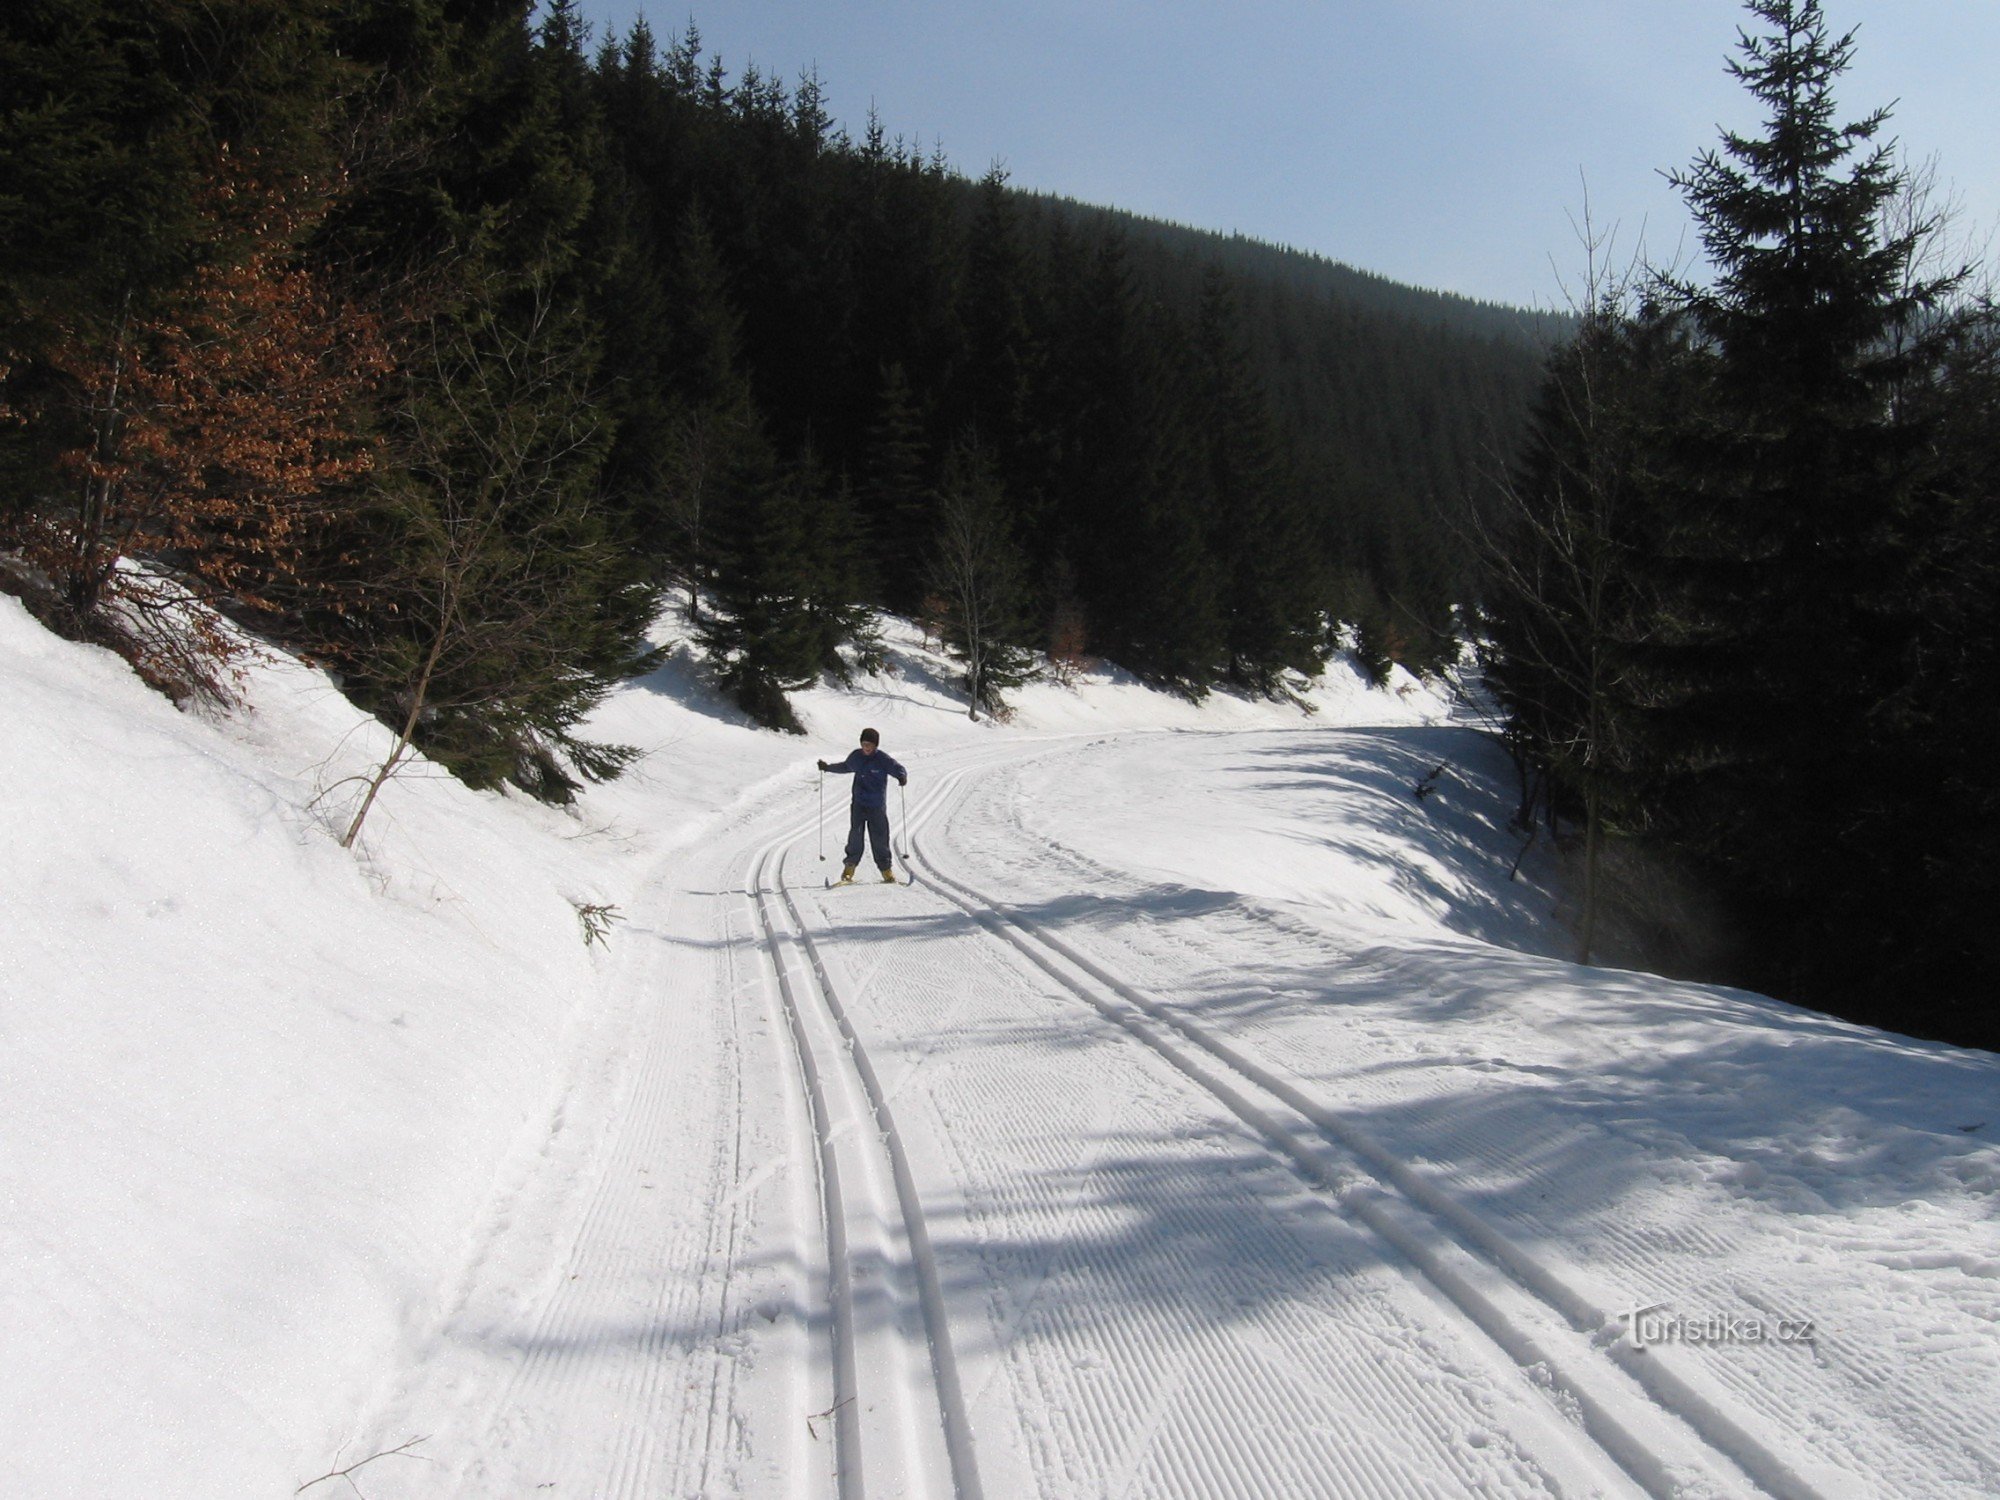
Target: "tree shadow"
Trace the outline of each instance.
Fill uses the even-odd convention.
[[[659,664],[653,671],[632,680],[632,687],[667,699],[692,712],[730,726],[749,729],[758,728],[754,720],[715,686],[708,668],[684,638],[666,648]]]

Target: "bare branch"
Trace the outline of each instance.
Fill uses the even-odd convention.
[[[426,1455],[415,1454],[409,1450],[428,1440],[428,1435],[421,1435],[394,1447],[371,1455],[349,1466],[334,1470],[302,1484],[295,1490],[295,1494],[300,1494],[317,1485],[336,1479],[346,1479],[359,1495],[359,1489],[351,1477],[362,1468],[383,1458],[401,1456],[427,1462],[435,1462]]]

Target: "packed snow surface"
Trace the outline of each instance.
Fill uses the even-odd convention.
[[[686,647],[602,706],[595,732],[647,752],[635,770],[564,811],[468,789],[424,765],[390,783],[354,853],[337,836],[386,737],[320,673],[275,657],[251,667],[238,713],[176,713],[105,652],[57,641],[0,596],[0,785],[8,853],[0,931],[0,1492],[19,1497],[975,1496],[2000,1495],[2000,1058],[1847,1025],[1756,996],[1569,963],[1550,874],[1506,827],[1511,773],[1492,742],[1416,681],[1377,692],[1338,663],[1295,704],[1173,700],[1109,671],[1025,690],[1008,725],[969,722],[936,655],[894,621],[884,671],[800,695],[806,740],[758,731],[706,689]],[[846,783],[815,774],[868,724],[913,776],[892,811],[906,884],[827,888],[846,833]]]

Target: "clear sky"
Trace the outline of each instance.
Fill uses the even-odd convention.
[[[933,145],[970,176],[999,160],[1017,185],[1294,246],[1411,283],[1530,306],[1560,305],[1583,260],[1572,224],[1588,202],[1599,228],[1616,225],[1621,258],[1643,237],[1656,263],[1696,254],[1677,197],[1659,177],[1717,141],[1718,126],[1754,129],[1758,111],[1723,69],[1747,13],[1733,0],[938,0],[659,0],[583,0],[597,31],[623,31],[642,9],[663,43],[692,20],[733,77],[747,62],[791,80],[817,66],[835,118],[858,137],[872,101],[890,132]],[[2000,0],[1827,0],[1833,27],[1859,27],[1857,59],[1838,92],[1844,120],[1895,101],[1890,131],[1914,160],[1933,159],[1983,257],[2000,216]]]

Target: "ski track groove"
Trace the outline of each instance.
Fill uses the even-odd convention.
[[[683,1352],[688,1363],[669,1358],[668,1328],[723,1329],[736,1241],[748,1200],[738,1196],[727,1213],[700,1219],[677,1216],[676,1232],[658,1259],[669,1267],[697,1262],[711,1273],[691,1278],[657,1276],[658,1292],[648,1306],[649,1320],[641,1357],[632,1363],[622,1394],[631,1396],[637,1409],[654,1419],[626,1423],[609,1494],[623,1500],[652,1492],[662,1448],[657,1417],[695,1404],[666,1400],[664,1386],[671,1378],[708,1391],[711,1408],[735,1363],[722,1355],[714,1339],[701,1339]],[[650,1148],[673,1135],[675,1123],[667,1068],[661,1065],[668,1027],[656,1024],[649,1042],[649,1062],[632,1117],[641,1129],[626,1133],[611,1168],[614,1174],[653,1177],[659,1156]],[[643,1214],[643,1192],[671,1191],[671,1183],[656,1181],[614,1198],[604,1226],[613,1244],[630,1245]],[[734,1129],[716,1131],[701,1181],[733,1182],[738,1167]],[[670,1423],[666,1435],[673,1444],[672,1472],[685,1473],[685,1456],[696,1437],[695,1424],[684,1418]],[[556,1347],[577,1350],[563,1362],[580,1363],[585,1319],[579,1316],[562,1321],[555,1329]],[[578,1309],[604,1305],[598,1297],[563,1299]],[[698,1255],[693,1254],[691,1229],[699,1223],[706,1229]],[[630,1274],[630,1267],[607,1266],[605,1272]]]
[[[1163,1056],[1237,1112],[1234,1086],[1201,1076],[1218,1062],[1257,1093],[1277,1099],[1387,1191],[1380,1196],[1408,1206],[1418,1221],[1418,1234],[1433,1234],[1447,1247],[1471,1251],[1506,1282],[1585,1338],[1601,1338],[1607,1318],[1586,1299],[1389,1153],[1339,1120],[1337,1116],[1158,1000],[1145,996],[1027,918],[941,871],[925,856],[933,886],[960,905],[973,920]],[[1584,1411],[1586,1429],[1618,1465],[1653,1495],[1677,1495],[1686,1479],[1687,1457],[1664,1458],[1628,1429],[1626,1413],[1648,1407],[1684,1422],[1721,1470],[1704,1481],[1737,1487],[1747,1480],[1775,1496],[1812,1500],[1819,1492],[1784,1460],[1658,1359],[1633,1350],[1630,1359],[1610,1359],[1611,1370],[1590,1372],[1578,1390],[1579,1362],[1557,1377],[1557,1386]],[[1488,1305],[1482,1317],[1455,1270],[1429,1258],[1420,1243],[1400,1245],[1414,1266],[1525,1368],[1554,1368],[1533,1331],[1508,1324],[1508,1315]],[[1360,1208],[1363,1195],[1343,1191],[1338,1181],[1299,1161],[1301,1175],[1336,1192],[1343,1204]],[[1178,1044],[1163,1038],[1169,1031],[1206,1054],[1192,1069],[1175,1059]],[[1112,993],[1145,1019],[1137,1025],[1100,997]],[[1614,1371],[1639,1381],[1644,1395],[1626,1392]],[[1395,1242],[1398,1232],[1366,1214],[1371,1227]],[[1281,1133],[1246,1118],[1246,1123],[1274,1141]]]
[[[368,1472],[370,1496],[473,1499],[577,1485],[603,1500],[742,1489],[740,1462],[762,1462],[763,1416],[740,1405],[739,1391],[760,1347],[805,1354],[805,1296],[771,1297],[769,1282],[798,1280],[750,1258],[773,1231],[757,1204],[768,1170],[741,1176],[754,1158],[772,1155],[765,1113],[748,1108],[743,1070],[746,1041],[728,905],[668,884],[664,864],[637,887],[648,921],[634,925],[603,979],[606,1008],[579,1075],[551,1113],[537,1161],[499,1195],[451,1310],[388,1408],[370,1419],[377,1433],[435,1433],[427,1465]],[[808,1500],[803,1438],[783,1465],[793,1500]],[[731,1110],[690,1123],[681,1106],[688,1093],[711,1093]],[[713,962],[689,964],[682,938],[716,953]],[[579,1113],[574,1091],[588,1081],[594,1107]],[[793,1090],[772,1088],[772,1103],[788,1109]],[[718,860],[717,873],[743,864],[741,853]]]
[[[822,1203],[833,1292],[834,1359],[840,1375],[834,1398],[841,1500],[860,1500],[869,1487],[862,1421],[863,1390],[859,1374],[854,1237],[848,1232],[849,1190],[840,1171],[837,1129],[827,1103],[820,1059],[824,1050],[844,1060],[842,1085],[858,1092],[851,1118],[865,1114],[874,1124],[847,1132],[857,1146],[871,1136],[878,1148],[876,1171],[885,1166],[901,1220],[901,1246],[877,1244],[865,1264],[873,1272],[876,1256],[901,1261],[865,1278],[864,1288],[880,1330],[896,1329],[904,1345],[901,1375],[928,1369],[932,1400],[924,1419],[910,1411],[908,1389],[892,1389],[882,1395],[882,1407],[897,1413],[892,1441],[920,1489],[948,1487],[957,1500],[982,1500],[981,1486],[934,1258],[904,1148],[886,1093],[844,1008],[784,876],[784,850],[794,840],[789,836],[767,847],[757,860],[748,885],[812,1097],[814,1127],[820,1143]],[[912,1349],[891,1276],[914,1281],[925,1346],[920,1354]],[[831,1047],[816,1047],[799,989],[808,985],[816,996],[821,1020],[838,1035]],[[929,1416],[935,1417],[949,1475],[926,1474]],[[803,962],[795,963],[787,949],[794,944]],[[778,908],[790,921],[781,932]]]
[[[1773,1431],[1789,1431],[1826,1396],[1825,1385],[1803,1380],[1790,1366],[1802,1359],[1839,1366],[1845,1386],[1870,1392],[1870,1422],[1925,1435],[1918,1448],[1935,1455],[1940,1467],[1922,1468],[1910,1463],[1907,1442],[1862,1450],[1852,1429],[1818,1424],[1816,1482],[1794,1472],[1798,1483],[1850,1485],[1865,1476],[1902,1494],[2000,1493],[2000,1445],[1976,1413],[1916,1389],[1917,1351],[1901,1349],[1896,1331],[1924,1313],[1919,1307],[1868,1337],[1820,1331],[1809,1353],[1773,1344],[1735,1347],[1731,1358],[1702,1366],[1701,1375],[1730,1400],[1695,1399],[1753,1413]],[[1591,1229],[1592,1274],[1575,1279],[1575,1290],[1599,1309],[1656,1301],[1720,1311],[1754,1311],[1772,1320],[1799,1312],[1797,1307],[1774,1307],[1745,1292],[1724,1268],[1754,1262],[1773,1248],[1705,1220],[1676,1220],[1671,1198],[1613,1220],[1584,1198],[1582,1183],[1546,1173],[1494,1135],[1431,1125],[1426,1132],[1426,1154],[1456,1161],[1425,1172],[1453,1196],[1479,1196],[1511,1172],[1516,1182],[1541,1182],[1554,1207],[1569,1206]],[[1261,1063],[1267,1059],[1285,1076],[1311,1080],[1315,1072],[1308,1039],[1275,1020],[1251,1015],[1230,1028]],[[1206,916],[1209,922],[1277,938],[1304,955],[1316,943],[1323,964],[1327,936],[1252,898]],[[1010,784],[1003,820],[1018,837],[1100,888],[1115,881],[1117,873],[1032,831],[1019,813],[1019,788]],[[1407,958],[1372,945],[1344,957],[1343,984],[1383,984],[1410,967]],[[1539,1137],[1539,1149],[1587,1140],[1599,1133],[1628,1134],[1611,1101],[1596,1101],[1573,1114],[1565,1137]],[[1532,1242],[1549,1238],[1550,1226],[1525,1200],[1501,1202],[1491,1216]],[[1400,1097],[1364,1076],[1348,1075],[1341,1082],[1350,1095],[1393,1105]],[[1201,944],[1150,923],[1192,966],[1212,964]],[[1156,956],[1121,943],[1120,963],[1158,970]],[[1485,1057],[1460,1064],[1478,1072],[1506,1065]],[[1689,1160],[1709,1154],[1698,1142],[1680,1142]],[[1640,1293],[1608,1291],[1606,1282]]]
[[[781,945],[762,895],[763,872],[775,845],[760,854],[746,888],[774,972],[808,1102],[812,1136],[816,1142],[825,1271],[823,1294],[827,1303],[833,1384],[825,1414],[831,1418],[835,1449],[835,1485],[842,1500],[866,1494],[860,1473],[859,1398],[853,1320],[852,1277],[841,1176],[829,1110],[804,1016],[791,987],[792,963]]]
[[[478,1405],[470,1457],[432,1472],[465,1500],[523,1488],[568,1393],[601,1392],[622,1410],[604,1432],[590,1492],[603,1498],[744,1492],[737,1468],[760,1417],[742,1405],[746,1329],[767,1302],[761,1277],[744,1269],[771,1232],[743,1175],[751,1158],[743,1018],[734,999],[754,982],[764,993],[770,1045],[788,1079],[770,1090],[789,1127],[757,1127],[792,1144],[787,1284],[796,1310],[768,1342],[788,1395],[773,1478],[791,1500],[861,1500],[881,1434],[892,1431],[909,1492],[981,1500],[972,1449],[974,1411],[1023,1422],[1017,1442],[1040,1495],[1402,1500],[1422,1496],[1546,1492],[1551,1474],[1530,1452],[1535,1426],[1510,1429],[1480,1374],[1356,1268],[1381,1262],[1525,1374],[1528,1397],[1587,1451],[1581,1469],[1611,1473],[1613,1492],[1740,1494],[1752,1476],[1772,1495],[1801,1498],[1819,1492],[1739,1427],[1719,1440],[1705,1388],[1645,1379],[1604,1342],[1604,1306],[1593,1279],[1544,1265],[1498,1228],[1546,1237],[1531,1205],[1504,1203],[1487,1218],[1465,1206],[1489,1177],[1540,1180],[1530,1153],[1464,1127],[1398,1159],[1319,1104],[1305,1042],[1277,1009],[1213,1031],[1139,988],[1134,973],[1180,973],[1115,938],[1117,966],[928,866],[920,890],[962,917],[968,957],[999,987],[1047,1012],[1040,1024],[1073,1027],[1076,1002],[1160,1087],[1146,1094],[1066,1095],[1057,1070],[970,1057],[970,1045],[1016,1046],[1035,1016],[963,1020],[977,989],[964,963],[904,958],[886,943],[857,980],[828,972],[842,935],[829,904],[816,936],[786,879],[786,850],[754,808],[735,823],[760,839],[724,857],[732,900],[715,902],[726,1019],[696,1005],[699,1034],[648,1018],[617,1118],[600,1122],[548,1285],[523,1338],[487,1290],[459,1332],[510,1360]],[[963,1391],[934,1250],[893,1104],[959,1182],[987,1312],[997,1336],[985,1383]],[[1673,1299],[1711,1295],[1705,1259],[1739,1255],[1743,1241],[1708,1225],[1594,1223],[1605,1267]],[[1242,1257],[1202,1258],[1189,1248],[1243,1238],[1197,1157],[1118,1160],[1112,1141],[1149,1131],[1220,1162],[1253,1145],[1263,1160],[1247,1170],[1244,1202],[1276,1206]],[[691,1053],[717,1056],[718,1098],[731,1115],[688,1164],[676,1098]],[[920,831],[967,807],[969,771],[1018,763],[1019,744],[943,767],[902,833],[906,865]],[[1912,1355],[1940,1342],[1938,1330],[1912,1331],[1908,1348],[1822,1336],[1815,1356],[1833,1354],[1865,1380],[1905,1389]],[[886,1090],[849,1011],[887,975],[921,1038],[882,1052]],[[1969,1488],[1994,1488],[2000,1464],[1975,1413],[1921,1410],[1910,1415],[1969,1453]],[[1719,1486],[1711,1470],[1660,1456],[1621,1419],[1632,1402],[1689,1425],[1688,1444],[1734,1482]],[[1540,1324],[1506,1322],[1523,1305],[1593,1344],[1585,1392],[1537,1353]],[[906,1378],[875,1392],[856,1363],[857,1274],[872,1286],[873,1327]],[[662,931],[620,962],[620,990],[676,994],[675,946]],[[1755,1364],[1703,1372],[1742,1406],[1780,1427],[1798,1422]],[[724,1211],[667,1217],[670,1235],[647,1242],[648,1211],[684,1184],[733,1186]],[[1250,900],[1210,919],[1279,931],[1326,962],[1326,938]],[[1137,1205],[1166,1216],[1150,1261],[1136,1269],[1098,1246],[1116,1247]],[[1005,821],[1043,855],[1105,883],[1106,871],[1029,829],[1012,805]],[[1939,1493],[1937,1470],[1874,1472],[1888,1492]],[[953,1132],[936,1092],[947,1087],[992,1129]],[[1135,916],[1185,958],[1213,964],[1173,923]],[[1345,1226],[1339,1238],[1307,1238],[1289,1198]],[[790,1414],[832,1407],[832,1453]],[[1401,971],[1375,944],[1347,957],[1372,974]],[[1453,1285],[1471,1266],[1515,1300]],[[1207,1095],[1213,1123],[1189,1123],[1191,1083]],[[896,1417],[864,1427],[862,1401],[874,1393]],[[1569,1117],[1578,1136],[1617,1125],[1583,1111]],[[1469,1407],[1491,1421],[1468,1442],[1460,1414]],[[874,1228],[848,1224],[874,1201]],[[1357,1077],[1355,1094],[1396,1096]]]
[[[1064,1164],[1074,1161],[1074,1141],[1056,1140],[1044,1170],[977,1172],[980,1142],[953,1139],[962,1158],[975,1162],[975,1174],[1001,1184],[989,1209],[999,1221],[1033,1231],[1043,1219],[1053,1232],[1040,1237],[1055,1247],[1025,1293],[1026,1305],[995,1316],[1010,1333],[1032,1336],[1005,1341],[1029,1353],[1008,1359],[1009,1381],[1023,1377],[1042,1394],[1033,1404],[1048,1415],[1057,1473],[1046,1449],[1037,1449],[1043,1494],[1075,1494],[1078,1477],[1154,1473],[1159,1455],[1145,1453],[1144,1434],[1155,1429],[1182,1456],[1174,1480],[1144,1493],[1192,1492],[1268,1500],[1293,1495],[1413,1496],[1433,1492],[1412,1453],[1368,1453],[1356,1469],[1340,1436],[1316,1419],[1324,1409],[1305,1387],[1341,1392],[1366,1431],[1394,1432],[1419,1412],[1418,1423],[1431,1437],[1432,1462],[1441,1453],[1469,1492],[1522,1494],[1529,1459],[1502,1443],[1466,1457],[1455,1426],[1437,1409],[1439,1382],[1415,1379],[1400,1365],[1384,1380],[1378,1367],[1362,1370],[1371,1380],[1350,1378],[1359,1364],[1315,1336],[1342,1301],[1341,1274],[1284,1232],[1259,1242],[1283,1246],[1281,1260],[1255,1279],[1180,1252],[1172,1235],[1147,1284],[1134,1283],[1118,1261],[1088,1265],[1087,1245],[1112,1237],[1111,1215],[1085,1204],[1081,1186],[1064,1191]],[[1178,1355],[1182,1364],[1192,1358],[1227,1378],[1213,1380],[1200,1399],[1146,1389],[1165,1352],[1182,1348],[1191,1339],[1185,1317],[1170,1317],[1161,1285],[1205,1287],[1220,1316],[1196,1318],[1192,1349]],[[1203,1184],[1187,1171],[1136,1184],[1174,1212],[1183,1243],[1225,1243],[1239,1231],[1235,1217],[1202,1206]],[[1072,1271],[1097,1272],[1109,1283],[1110,1300],[1134,1310],[1126,1320],[1099,1317],[1092,1304],[1061,1315],[1036,1305],[1044,1289]],[[965,1069],[970,1115],[1001,1118],[994,1105],[1045,1115],[1035,1089]],[[909,1029],[922,1034],[934,1026],[941,999],[933,984],[896,988],[904,1003],[914,1002]],[[1017,977],[1023,971],[1007,949],[985,940],[975,943],[973,961]],[[1362,1307],[1384,1322],[1383,1344],[1410,1346],[1412,1326],[1383,1309]],[[1229,1325],[1227,1302],[1258,1308],[1249,1334]],[[1009,1274],[1020,1256],[992,1268],[991,1280],[1018,1290],[1026,1278]],[[1079,1383],[1063,1380],[1062,1364],[1102,1372]],[[1165,1081],[1177,1078],[1145,1053],[1131,1054]],[[1233,1119],[1202,1135],[1227,1133],[1233,1144],[1243,1132]],[[1252,1345],[1284,1351],[1285,1364],[1259,1357]],[[1124,1168],[1091,1164],[1090,1173],[1118,1177]],[[1275,1443],[1252,1442],[1253,1431],[1283,1436]],[[1345,1475],[1337,1491],[1324,1488],[1330,1473]],[[956,975],[961,992],[973,988],[968,972]],[[983,1218],[976,1198],[967,1203],[974,1219]],[[1274,1184],[1292,1180],[1271,1166]],[[912,837],[934,807],[912,822]]]
[[[502,1413],[518,1411],[538,1404],[534,1397],[562,1387],[572,1376],[587,1321],[598,1302],[600,1285],[615,1278],[624,1267],[584,1256],[561,1294],[549,1301],[534,1324],[529,1355],[503,1400]],[[649,1036],[638,1089],[630,1102],[625,1118],[638,1130],[622,1132],[581,1229],[578,1243],[623,1242],[639,1209],[639,1195],[626,1184],[636,1169],[633,1142],[638,1135],[652,1136],[663,1114],[658,1062],[658,1027]],[[629,1370],[620,1377],[618,1395],[638,1398],[635,1404],[650,1409],[650,1377],[658,1363],[654,1343],[659,1322],[679,1311],[666,1284],[648,1310],[656,1321],[635,1377]],[[642,1433],[628,1427],[615,1457],[611,1494],[631,1496],[635,1443]],[[678,1239],[669,1246],[666,1259],[678,1264],[685,1252]]]

